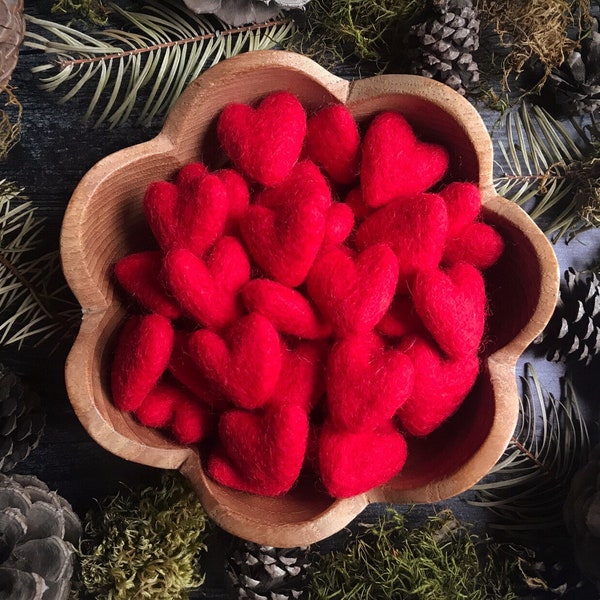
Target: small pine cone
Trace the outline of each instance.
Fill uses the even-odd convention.
[[[25,28],[25,24],[23,12],[23,0],[0,0],[0,90],[3,90],[8,84],[18,59],[19,48],[23,39]]]
[[[588,463],[581,468],[573,477],[564,507],[564,517],[572,542],[575,558],[582,574],[592,581],[600,591],[600,444],[592,450]]]
[[[600,105],[600,34],[598,30],[598,20],[594,19],[592,29],[589,34],[583,39],[580,50],[571,52],[559,68],[553,70],[549,76],[542,93],[562,114],[574,115],[594,112]]]
[[[582,362],[587,366],[600,351],[600,281],[597,273],[587,271],[578,272],[570,268],[564,273],[565,285],[561,287],[560,298],[552,318],[543,332],[534,342],[546,348],[548,360],[557,361],[561,360]]]
[[[476,11],[471,0],[443,0],[437,3],[439,15],[424,22],[414,25],[411,29],[409,38],[411,47],[415,48],[415,54],[411,62],[411,71],[415,74],[433,78],[446,84],[463,95],[479,82],[479,71],[477,63],[473,57],[473,52],[479,48],[479,34],[480,22]]]
[[[249,542],[242,542],[239,548],[235,550],[226,565],[226,572],[229,586],[235,599],[262,600],[295,600],[306,597],[304,590],[307,570],[309,565],[307,548],[303,547],[287,549],[282,549],[259,545]]]
[[[27,387],[15,373],[0,364],[0,471],[5,472],[11,471],[17,463],[25,459],[38,444],[45,424],[45,415],[40,406],[40,401],[38,395]]]
[[[44,483],[35,477],[16,475],[8,476],[0,474],[0,590],[4,598],[31,600],[67,600],[70,592],[70,582],[73,572],[74,547],[78,545],[81,534],[81,523],[66,500],[50,490]]]

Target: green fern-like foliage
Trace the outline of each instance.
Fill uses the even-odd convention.
[[[516,202],[527,209],[534,220],[538,220],[546,233],[556,242],[563,237],[569,241],[582,231],[600,226],[600,147],[596,141],[597,127],[593,124],[588,128],[583,128],[574,121],[563,123],[554,118],[542,108],[522,103],[518,111],[507,112],[504,121],[507,142],[498,141],[498,148],[507,167],[495,177],[495,183],[499,194]]]
[[[44,342],[51,338],[57,339],[73,331],[81,312],[67,293],[67,286],[62,277],[58,252],[51,252],[40,256],[37,251],[44,232],[44,221],[37,216],[35,207],[23,198],[22,189],[3,179],[0,183],[0,345],[22,344],[26,341]]]
[[[222,22],[211,16],[195,14],[176,0],[150,0],[138,11],[126,10],[114,4],[109,5],[113,17],[123,22],[123,29],[105,29],[95,34],[88,34],[71,27],[29,16],[25,45],[49,53],[52,57],[50,61],[33,68],[33,72],[39,76],[41,88],[47,91],[65,90],[60,102],[66,102],[78,94],[81,89],[94,89],[84,119],[95,118],[96,125],[107,122],[111,127],[122,124],[135,113],[142,124],[148,124],[154,119],[165,115],[187,85],[203,71],[223,59],[248,51],[272,48],[285,39],[294,29],[293,21],[286,18],[230,29]]]
[[[557,398],[543,388],[532,365],[527,363],[522,379],[523,391],[520,404],[520,419],[516,430],[504,454],[485,479],[473,487],[479,497],[470,504],[488,508],[494,516],[489,526],[495,529],[513,532],[514,535],[535,536],[543,535],[555,539],[565,535],[562,510],[571,479],[580,466],[586,462],[590,449],[590,442],[586,423],[582,416],[572,384],[569,380],[564,380],[562,398]]]

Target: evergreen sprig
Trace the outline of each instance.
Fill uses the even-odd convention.
[[[506,141],[498,140],[498,148],[508,168],[495,177],[495,185],[499,194],[527,207],[533,220],[541,220],[543,229],[555,242],[564,236],[568,242],[582,231],[600,226],[600,145],[596,142],[597,128],[593,122],[589,128],[584,128],[574,121],[564,124],[554,118],[542,108],[537,106],[530,107],[523,101],[518,111],[507,112],[504,118]]]
[[[6,180],[0,180],[0,345],[17,344],[21,346],[25,340],[35,339],[40,343],[54,337],[67,334],[72,331],[80,315],[80,310],[66,293],[67,287],[62,277],[58,252],[50,252],[40,256],[36,255],[45,228],[43,220],[37,217],[35,207],[23,198],[21,189]]]
[[[490,523],[490,527],[500,530],[511,531],[515,535],[545,535],[555,539],[565,535],[562,510],[571,479],[580,466],[586,462],[590,451],[590,441],[586,423],[581,413],[572,383],[569,379],[563,380],[562,398],[557,398],[543,388],[532,365],[528,363],[525,367],[525,374],[521,379],[523,390],[520,401],[520,418],[515,432],[504,454],[485,479],[471,489],[477,492],[478,499],[468,501],[473,505],[490,509],[496,520]]]
[[[197,15],[175,0],[148,0],[140,11],[126,10],[114,4],[108,5],[113,16],[123,21],[123,29],[106,29],[94,34],[88,34],[68,26],[27,16],[26,46],[52,54],[52,60],[31,69],[40,77],[40,87],[47,91],[68,89],[59,102],[66,102],[75,96],[85,86],[94,90],[84,118],[88,121],[94,114],[96,125],[106,122],[112,127],[123,123],[139,108],[138,121],[146,126],[154,119],[165,115],[187,85],[205,69],[224,59],[247,51],[268,49],[283,41],[295,28],[291,19],[283,18],[263,23],[231,28],[213,16]],[[31,31],[33,27],[41,29],[44,34]]]

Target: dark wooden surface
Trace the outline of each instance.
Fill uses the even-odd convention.
[[[39,54],[23,49],[12,82],[16,94],[23,106],[23,126],[21,140],[0,166],[0,177],[13,181],[25,189],[25,193],[47,220],[45,246],[49,250],[58,249],[61,220],[71,194],[81,177],[99,160],[110,153],[155,136],[161,127],[159,121],[149,127],[141,127],[131,123],[112,130],[103,127],[96,129],[81,122],[89,95],[85,92],[64,106],[57,104],[57,96],[40,92],[30,69],[40,62]],[[64,388],[63,376],[64,360],[70,346],[70,339],[65,339],[52,355],[47,347],[36,348],[26,345],[20,350],[13,346],[1,348],[0,360],[16,368],[41,394],[47,413],[47,424],[41,444],[17,470],[37,475],[71,502],[75,510],[82,516],[93,505],[94,499],[115,493],[123,482],[131,486],[155,483],[161,474],[156,470],[122,460],[108,453],[91,440],[73,413]],[[592,232],[581,236],[569,245],[559,244],[557,250],[562,270],[571,265],[577,268],[586,268],[592,258],[600,258],[600,233]],[[600,383],[596,369],[578,372],[575,383],[592,421],[598,417],[598,390]],[[208,583],[200,597],[223,598],[222,546],[207,558]],[[523,360],[534,360],[541,380],[551,390],[558,391],[558,379],[564,371],[564,366],[549,363],[529,352]],[[460,497],[449,503],[459,514],[476,521],[464,499]],[[382,507],[372,507],[361,519],[372,518]],[[484,111],[486,122],[491,126],[498,115]],[[26,7],[28,12],[37,10],[34,5]]]

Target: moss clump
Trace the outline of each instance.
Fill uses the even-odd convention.
[[[352,54],[361,59],[370,61],[383,68],[394,59],[394,53],[401,46],[400,40],[409,25],[424,8],[427,0],[311,0],[306,9],[306,24],[301,39],[292,39],[292,45],[308,54],[324,54],[329,53],[339,59],[343,59]]]
[[[55,13],[68,15],[77,20],[82,20],[92,25],[99,26],[105,25],[107,21],[108,11],[101,0],[55,0],[51,11]]]
[[[309,592],[309,600],[391,600],[456,600],[462,598],[472,600],[511,600],[517,598],[511,589],[510,578],[513,563],[489,543],[478,539],[459,523],[450,511],[444,511],[428,520],[422,528],[407,529],[403,516],[393,509],[376,524],[368,527],[354,538],[345,550],[315,557]]]
[[[80,551],[80,579],[87,592],[96,600],[168,599],[181,600],[188,598],[188,592],[199,587],[203,581],[198,569],[200,553],[207,548],[204,543],[206,523],[206,516],[196,495],[181,476],[165,475],[160,487],[145,489],[137,493],[118,494],[99,503],[99,507],[86,515]]]

